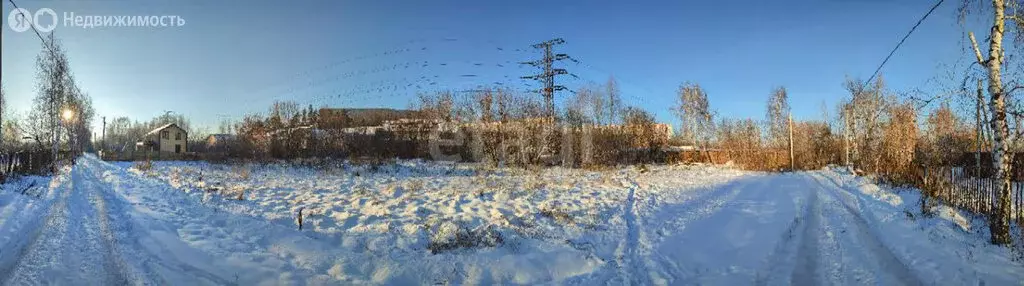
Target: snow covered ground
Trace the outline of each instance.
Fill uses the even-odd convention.
[[[646,284],[777,285],[861,284],[1024,285],[1024,267],[1008,249],[985,244],[984,226],[953,209],[938,207],[934,217],[921,216],[915,191],[891,191],[838,170],[777,174],[746,172],[714,167],[659,166],[642,173],[633,168],[596,171],[557,168],[529,171],[405,160],[376,167],[339,163],[305,167],[302,163],[237,166],[189,162],[157,162],[151,171],[135,170],[130,163],[108,163],[86,156],[75,166],[51,178],[29,177],[4,186],[0,194],[0,282],[15,285],[28,283],[90,285],[123,284],[221,285],[340,284]],[[303,213],[303,230],[298,230],[297,215]]]

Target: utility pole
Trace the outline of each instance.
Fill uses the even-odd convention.
[[[556,68],[552,66],[555,61],[567,60],[577,61],[566,54],[554,54],[551,48],[555,45],[564,44],[564,40],[560,38],[556,38],[551,40],[536,44],[531,47],[543,50],[544,55],[542,59],[528,62],[522,62],[519,64],[526,64],[543,69],[541,74],[520,77],[520,78],[537,80],[541,82],[543,86],[540,91],[545,100],[546,116],[553,119],[556,116],[553,98],[555,91],[565,90],[565,86],[555,85],[555,76],[565,74],[576,76],[569,73],[564,69]]]
[[[795,158],[794,154],[793,133],[793,123],[791,111],[790,111],[788,115],[789,142],[789,148],[790,166],[790,170],[793,171],[795,170]]]
[[[101,153],[106,151],[106,143],[107,143],[105,139],[106,123],[106,118],[104,115],[102,118],[102,132],[101,130],[102,137],[100,147],[101,145]]]
[[[851,113],[849,108],[843,106],[842,111],[844,128],[843,132],[844,140],[844,165],[848,167],[852,165],[850,160],[851,154],[850,146],[851,144],[851,134],[852,130],[851,123]]]

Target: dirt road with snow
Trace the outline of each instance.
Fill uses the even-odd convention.
[[[437,255],[419,247],[425,243],[420,225],[387,222],[385,236],[347,231],[336,235],[297,231],[287,223],[242,214],[229,203],[208,205],[205,197],[187,194],[157,178],[136,173],[86,156],[73,168],[54,178],[37,199],[0,192],[0,284],[112,285],[341,284],[414,284],[447,282],[461,284],[522,283],[669,285],[808,285],[841,284],[907,285],[966,284],[1015,285],[1024,280],[1024,270],[1018,262],[1010,261],[1004,249],[977,243],[978,237],[940,219],[914,220],[904,214],[916,204],[842,172],[824,171],[778,174],[751,173],[700,181],[721,171],[662,168],[643,174],[628,170],[615,173],[609,189],[622,191],[609,207],[603,226],[572,226],[576,213],[568,213],[560,221],[518,214],[520,219],[568,230],[521,237],[506,233],[504,245],[455,251]],[[407,196],[415,190],[391,196],[397,201],[412,202]],[[401,242],[414,247],[407,250],[386,250]],[[258,204],[250,204],[243,211],[261,210]],[[357,216],[382,220],[378,213]],[[399,233],[412,228],[414,236]],[[487,200],[487,196],[473,195],[474,199]],[[493,211],[499,218],[510,215]]]
[[[40,219],[44,222],[36,225],[33,229],[25,229],[23,239],[4,251],[13,258],[0,265],[0,272],[6,284],[21,285],[48,281],[56,284],[121,285],[129,283],[124,263],[114,247],[115,244],[107,209],[109,192],[101,191],[86,168],[74,168],[71,172],[71,178],[60,187],[66,191],[59,194],[59,198]]]
[[[977,284],[990,283],[1016,285],[1024,274],[1024,268],[1004,268],[1002,259],[967,261],[959,253],[966,247],[936,238],[902,214],[903,206],[894,206],[858,191],[855,184],[832,172],[803,172],[795,173],[744,177],[698,194],[680,203],[659,203],[657,199],[637,201],[648,206],[637,207],[650,210],[637,225],[642,235],[638,259],[645,262],[632,270],[641,277],[633,279],[634,284],[666,284],[689,283],[707,285],[805,285],[850,284],[897,285]],[[657,197],[657,193],[641,193],[637,195]]]
[[[199,206],[177,192],[153,181],[149,181],[92,158],[83,158],[66,176],[58,178],[48,195],[53,197],[51,201],[41,200],[33,202],[37,207],[24,207],[22,212],[4,212],[8,215],[0,220],[0,231],[6,239],[0,240],[3,250],[0,254],[0,285],[206,285],[298,283],[312,281],[331,281],[326,276],[317,278],[315,272],[326,273],[327,269],[310,269],[279,258],[279,252],[310,253],[323,244],[262,221],[236,217]],[[282,231],[286,235],[275,235],[274,231]]]

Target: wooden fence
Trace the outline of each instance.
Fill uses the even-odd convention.
[[[155,151],[138,151],[130,150],[123,152],[106,152],[102,154],[101,159],[108,161],[145,161],[149,160],[160,161],[201,160],[197,154],[193,153],[179,153]]]
[[[14,174],[27,175],[37,175],[49,173],[53,170],[56,165],[55,163],[66,162],[73,157],[72,153],[65,151],[58,152],[56,162],[51,150],[37,149],[32,150],[0,151],[0,182],[2,182],[7,178]]]
[[[991,214],[998,199],[997,184],[994,179],[975,176],[965,169],[958,167],[939,167],[937,168],[922,168],[920,176],[922,193],[931,197],[936,198],[949,205],[979,214]],[[1011,217],[1024,220],[1024,181],[1016,177],[1011,184]]]

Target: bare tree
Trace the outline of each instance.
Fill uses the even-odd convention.
[[[940,106],[927,115],[924,124],[926,132],[922,137],[922,142],[918,151],[923,158],[919,159],[922,162],[930,165],[943,165],[947,166],[953,164],[957,157],[958,153],[968,149],[966,134],[963,134],[966,127],[953,111],[949,104],[943,102]]]
[[[565,120],[568,125],[574,127],[580,127],[586,125],[597,124],[594,114],[590,112],[592,107],[589,103],[595,98],[595,94],[594,90],[588,87],[582,87],[572,96],[566,104],[565,111]]]
[[[73,87],[64,108],[70,112],[71,116],[64,118],[69,129],[67,133],[68,135],[68,140],[71,144],[71,150],[81,153],[91,146],[92,133],[91,128],[91,123],[95,116],[95,111],[92,105],[92,101],[90,96],[79,89],[77,85]]]
[[[230,120],[224,119],[218,124],[218,133],[223,134],[229,134],[233,132],[233,124]]]
[[[604,103],[607,107],[608,112],[605,118],[607,118],[607,124],[614,124],[614,120],[618,118],[620,111],[623,109],[621,100],[620,91],[618,87],[618,84],[614,77],[610,76],[606,84],[606,93],[607,99]]]
[[[455,108],[455,101],[451,92],[443,91],[444,92],[432,93],[423,93],[418,95],[419,101],[418,108],[424,118],[434,120],[450,121],[453,119],[453,115]]]
[[[60,43],[51,34],[48,40],[43,43],[43,48],[36,59],[37,69],[37,95],[33,101],[34,105],[30,112],[28,130],[40,145],[46,144],[51,146],[54,156],[57,156],[58,147],[60,142],[62,124],[61,115],[63,109],[74,91],[74,81],[70,72],[68,59]]]
[[[490,122],[494,120],[494,112],[493,108],[494,98],[494,92],[490,89],[488,89],[482,92],[481,92],[476,95],[476,101],[480,119],[483,122]]]
[[[766,120],[767,118],[770,142],[777,148],[784,146],[788,136],[788,116],[790,112],[790,107],[788,101],[788,96],[785,87],[777,87],[772,93],[768,100],[767,105]]]
[[[629,131],[633,147],[639,148],[643,151],[636,156],[633,160],[645,163],[651,161],[655,152],[666,143],[661,141],[657,135],[654,126],[656,122],[652,114],[640,108],[634,107],[626,107],[622,113],[622,117],[623,124]]]
[[[681,123],[680,127],[680,131],[682,137],[687,140],[689,144],[696,144],[697,139],[698,119],[699,115],[696,109],[697,102],[701,98],[707,98],[703,91],[698,84],[685,83],[679,87],[677,94],[677,105],[671,108],[674,113],[679,117]]]
[[[859,168],[877,172],[881,158],[882,130],[888,104],[890,103],[884,95],[885,87],[883,80],[880,76],[873,86],[866,86],[862,81],[847,79],[845,86],[852,96],[848,102],[842,104],[843,118],[845,125],[844,132],[846,136],[848,155],[853,163]]]
[[[2,82],[0,82],[0,148],[3,148],[4,144],[3,142],[4,136],[4,120],[3,122],[4,113],[8,111],[6,106],[4,86]]]
[[[596,86],[586,86],[580,88],[567,103],[567,116],[571,115],[575,118],[566,118],[574,125],[600,125],[606,122],[611,122],[612,120],[605,120],[605,116],[608,114],[608,110],[604,107],[606,99]]]
[[[135,132],[135,134],[131,133],[133,128],[132,121],[126,117],[115,117],[107,125],[105,130],[106,136],[102,144],[105,146],[113,146],[114,150],[121,151],[135,143],[144,132]]]
[[[711,157],[709,152],[707,152],[707,147],[714,135],[714,116],[711,111],[707,95],[700,86],[696,84],[685,83],[679,88],[677,106],[672,108],[679,117],[682,123],[682,135],[699,148],[706,151],[708,161],[711,162]]]
[[[915,108],[912,103],[908,102],[898,103],[888,105],[886,111],[888,119],[883,126],[882,134],[883,140],[879,155],[882,169],[893,176],[898,180],[908,180],[907,174],[910,174],[909,170],[914,156],[918,132],[916,120],[917,116]]]

